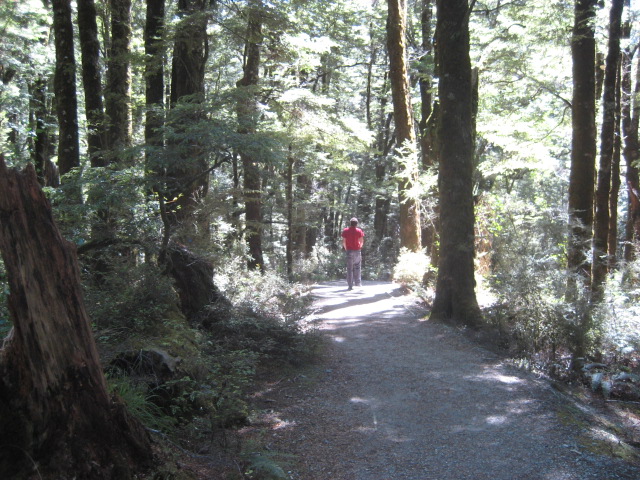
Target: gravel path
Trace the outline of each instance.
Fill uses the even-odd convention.
[[[546,383],[529,374],[502,365],[499,357],[468,340],[455,329],[420,319],[425,314],[412,307],[410,298],[402,295],[394,284],[369,282],[361,288],[347,293],[344,281],[318,285],[315,289],[318,326],[330,340],[323,363],[313,378],[299,378],[274,384],[272,390],[263,392],[262,401],[273,403],[268,445],[273,451],[293,453],[288,475],[294,480],[364,480],[533,479],[566,480],[640,479],[640,468],[620,460],[590,452],[583,446],[588,425],[565,420],[570,403]]]

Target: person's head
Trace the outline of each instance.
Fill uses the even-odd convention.
[[[358,224],[358,219],[354,217],[355,218],[351,218],[350,222],[350,226],[352,227],[356,227]]]

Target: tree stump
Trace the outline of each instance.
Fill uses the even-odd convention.
[[[163,255],[167,272],[173,277],[179,295],[182,311],[192,326],[198,325],[208,329],[225,316],[231,308],[231,304],[216,286],[213,280],[214,269],[210,262],[196,255],[183,245],[172,242],[168,245],[167,253]]]
[[[8,306],[13,327],[0,350],[0,433],[3,439],[0,449],[0,478],[31,478],[124,479],[132,477],[133,473],[150,465],[152,457],[149,436],[140,423],[128,415],[123,405],[110,398],[83,300],[75,246],[62,238],[54,222],[49,203],[40,189],[33,165],[21,172],[6,167],[4,158],[0,155],[0,249],[8,276],[10,291]]]

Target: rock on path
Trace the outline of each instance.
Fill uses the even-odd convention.
[[[330,341],[319,377],[305,385],[280,385],[289,403],[277,408],[269,445],[273,451],[292,453],[294,459],[288,467],[290,478],[300,480],[453,480],[461,479],[522,480],[526,479],[569,480],[640,479],[640,469],[621,460],[590,452],[581,445],[587,433],[574,423],[561,421],[568,402],[545,383],[533,376],[501,364],[500,358],[468,340],[453,328],[422,320],[423,313],[411,308],[411,300],[401,294],[395,284],[368,282],[360,289],[348,292],[344,281],[316,285],[316,323]]]

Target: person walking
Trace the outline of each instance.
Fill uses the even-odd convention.
[[[352,290],[354,285],[361,286],[361,251],[364,241],[364,234],[363,230],[357,227],[358,223],[358,218],[351,218],[350,222],[350,226],[346,228],[342,231],[343,247],[346,252],[347,280],[348,286],[348,290]]]

